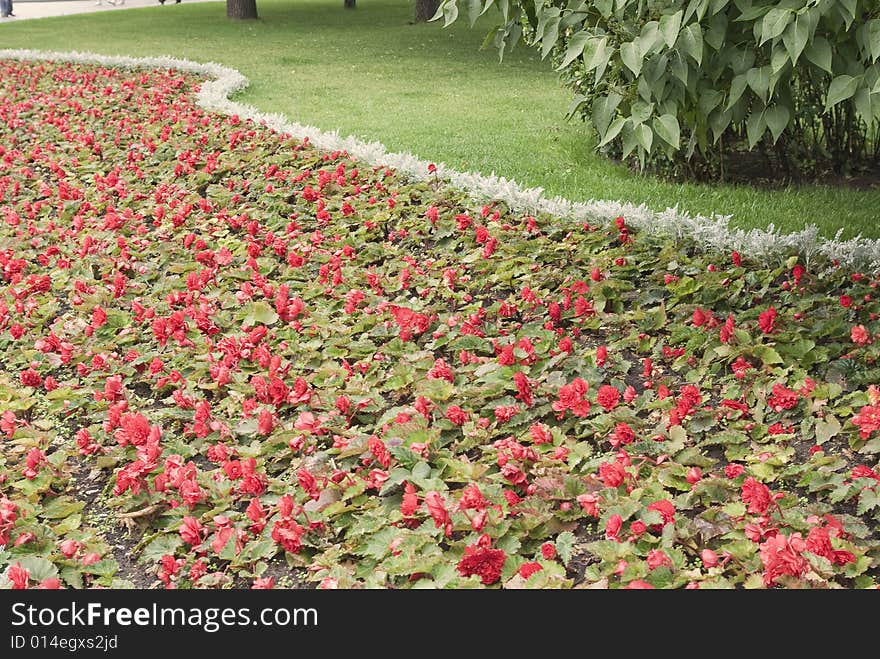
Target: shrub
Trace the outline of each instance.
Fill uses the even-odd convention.
[[[640,166],[671,164],[724,178],[725,158],[758,149],[790,175],[831,171],[846,174],[878,164],[880,112],[880,5],[874,0],[601,0],[589,2],[574,0],[484,0],[445,0],[438,13],[448,25],[458,17],[457,3],[468,5],[472,19],[494,5],[502,18],[487,38],[503,52],[522,40],[552,58],[566,85],[576,92],[569,113],[590,121],[598,134],[597,147],[624,158],[636,158]]]

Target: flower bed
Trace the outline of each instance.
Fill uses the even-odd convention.
[[[419,182],[233,116],[207,113],[194,102],[201,79],[173,70],[131,71],[72,63],[0,63],[0,342],[4,367],[0,374],[0,563],[11,586],[338,587],[869,587],[877,584],[880,424],[877,277],[795,255],[772,268],[739,253],[703,253],[690,240],[650,235],[626,223],[576,222],[477,203],[433,176]]]

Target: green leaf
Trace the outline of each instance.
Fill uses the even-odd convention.
[[[810,38],[810,19],[805,15],[798,15],[793,23],[790,23],[783,34],[783,43],[787,51],[792,64],[796,64],[804,50]]]
[[[791,116],[790,110],[786,106],[777,104],[768,108],[765,114],[765,119],[773,137],[774,144],[776,142],[788,124]]]
[[[833,73],[832,68],[832,50],[828,40],[821,36],[814,38],[812,42],[807,46],[804,52],[804,56],[812,63],[818,67],[829,73]]]
[[[559,34],[559,26],[561,18],[558,16],[548,19],[541,41],[542,46],[541,51],[541,56],[543,60],[553,49],[557,42]]]
[[[872,95],[867,88],[863,87],[856,92],[854,97],[854,101],[857,112],[861,115],[863,121],[868,124],[873,121],[875,112],[874,108],[874,104],[871,98]],[[878,111],[880,111],[880,104],[878,104]]]
[[[612,92],[611,93],[594,101],[592,109],[592,121],[600,137],[604,139],[617,109],[622,99],[622,95]]]
[[[637,39],[636,41],[625,43],[620,46],[620,53],[621,59],[628,69],[632,72],[634,76],[638,77],[641,71],[643,61],[639,44]]]
[[[880,492],[876,489],[865,488],[860,492],[857,510],[857,514],[863,515],[868,511],[880,507]]]
[[[761,100],[766,103],[769,90],[770,78],[770,68],[766,67],[754,68],[750,69],[746,74],[747,84]]]
[[[258,301],[251,304],[245,319],[245,323],[249,325],[263,324],[264,325],[271,325],[277,322],[279,318],[275,310],[267,303],[262,301]]]
[[[837,418],[832,415],[827,415],[824,420],[818,420],[815,425],[816,443],[818,445],[822,445],[840,432],[842,427]]]
[[[638,144],[644,148],[646,152],[650,153],[653,142],[653,132],[649,126],[642,124],[635,128],[635,138]]]
[[[442,12],[444,19],[444,27],[447,27],[453,23],[458,17],[458,10],[456,0],[447,0],[442,7]]]
[[[731,82],[731,87],[726,108],[728,111],[738,102],[748,85],[746,74],[741,74],[734,77]]]
[[[167,533],[158,536],[147,544],[144,548],[138,560],[139,563],[152,564],[158,561],[165,555],[174,555],[177,549],[184,544],[178,533],[173,534]]]
[[[681,47],[685,53],[689,55],[695,60],[698,65],[702,64],[703,51],[704,45],[702,32],[699,24],[690,24],[680,35]]]
[[[860,79],[849,75],[841,75],[832,80],[827,93],[826,104],[825,108],[826,112],[839,103],[850,98],[854,95],[859,84]]]
[[[39,513],[42,518],[47,519],[62,519],[79,512],[85,507],[85,503],[81,501],[77,501],[69,497],[62,496],[51,500]]]
[[[587,30],[583,30],[574,34],[570,39],[564,56],[561,62],[555,69],[559,71],[567,67],[577,58],[582,54],[587,43],[593,38]]]
[[[776,38],[782,34],[793,18],[793,12],[787,8],[773,8],[764,17],[761,28],[761,39],[759,45],[763,45],[767,41]]]
[[[755,147],[762,137],[767,127],[764,111],[753,111],[747,120],[746,124],[748,141],[750,150]]]
[[[658,136],[675,149],[678,149],[680,145],[680,127],[677,118],[671,114],[665,114],[654,119],[653,124],[654,130]]]
[[[872,59],[872,63],[880,59],[880,19],[873,19],[875,20],[868,21],[865,26],[867,43]]]
[[[575,540],[575,536],[570,532],[566,531],[558,535],[555,542],[555,546],[558,554],[563,564],[567,567],[571,561]]]
[[[628,120],[627,118],[621,117],[617,117],[611,124],[603,136],[601,142],[597,145],[597,149],[603,147],[617,137]]]
[[[607,45],[608,37],[602,37],[598,39],[591,39],[585,47],[583,57],[587,72],[595,70],[595,81],[598,82],[602,77],[610,59],[613,54],[613,49],[609,49]]]
[[[33,556],[27,556],[22,558],[13,560],[29,571],[30,579],[34,581],[39,582],[49,578],[54,578],[58,576],[58,569],[52,562],[45,558]]]

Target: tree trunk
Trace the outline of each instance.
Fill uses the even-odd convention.
[[[344,0],[344,8],[347,9],[352,9],[356,8],[356,0]]]
[[[416,0],[415,11],[415,22],[427,22],[434,16],[440,4],[440,0]]]
[[[256,0],[226,0],[227,17],[235,19],[258,19]]]

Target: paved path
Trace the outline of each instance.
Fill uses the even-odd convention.
[[[95,0],[52,0],[48,1],[36,0],[13,0],[13,17],[0,19],[0,25],[14,21],[97,11],[122,11],[126,9],[151,6],[159,6],[159,0],[118,0],[125,4],[111,5],[108,0],[102,0],[100,4]],[[166,0],[165,9],[170,11],[174,10],[174,0]],[[217,1],[219,0],[181,0],[187,3],[196,2]]]

